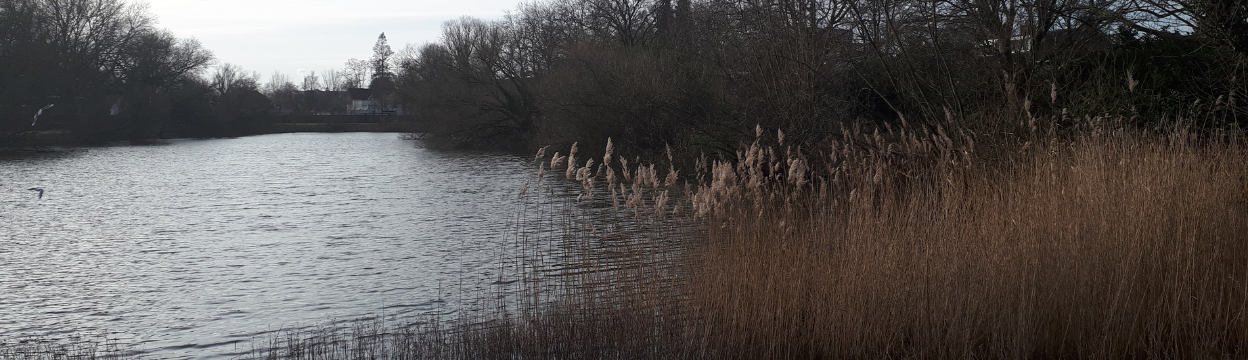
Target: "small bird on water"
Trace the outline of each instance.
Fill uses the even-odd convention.
[[[27,189],[33,191],[38,191],[38,198],[41,199],[44,192],[44,189],[36,187],[32,188]]]

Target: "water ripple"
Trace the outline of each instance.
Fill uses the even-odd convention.
[[[434,152],[391,134],[287,134],[213,140],[177,140],[166,145],[102,147],[0,160],[0,310],[0,337],[26,335],[106,334],[140,346],[156,358],[226,358],[248,340],[277,330],[381,313],[395,315],[461,311],[442,301],[451,286],[486,287],[490,283],[475,278],[495,265],[514,196],[532,170],[524,157],[477,153]],[[23,189],[38,186],[47,189],[42,201]]]

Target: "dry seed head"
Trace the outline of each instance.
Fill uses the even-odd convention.
[[[1056,104],[1057,93],[1058,95],[1056,85],[1055,83],[1051,83],[1051,88],[1050,97],[1052,102]]]
[[[654,164],[649,164],[647,171],[648,181],[652,188],[657,189],[660,185],[655,168],[654,169]]]
[[[756,128],[755,130],[756,134],[756,138],[761,138],[762,132],[761,126],[760,124],[756,124]]]
[[[577,170],[576,159],[576,154],[578,150],[577,145],[575,141],[570,150],[567,161],[567,167],[565,173],[565,178],[572,179],[575,174]]]
[[[799,188],[803,187],[806,183],[805,172],[806,174],[806,169],[805,162],[800,158],[789,159],[789,165],[788,180],[795,186]]]
[[[589,168],[585,167],[577,168],[574,174],[575,180],[579,181],[583,183],[589,178]]]
[[[561,156],[557,151],[553,156],[551,160],[551,169],[553,170],[557,167],[561,165],[566,158]]]
[[[622,165],[622,174],[626,181],[632,182],[632,175],[631,171],[628,166],[628,161],[624,158],[619,158]]]
[[[784,139],[785,137],[783,132],[779,129],[777,129],[777,136],[779,144],[782,145],[784,144]]]
[[[1133,74],[1128,71],[1127,75],[1127,79],[1129,92],[1133,92],[1136,87],[1138,83],[1133,77]]]
[[[664,190],[653,198],[654,204],[654,209],[656,214],[660,216],[665,215],[668,199],[668,191]]]
[[[614,148],[613,143],[611,138],[609,136],[607,143],[603,160],[603,164],[610,164]]]
[[[642,193],[641,185],[635,182],[632,186],[632,194],[627,197],[625,204],[626,207],[635,208],[639,208],[644,206],[644,201],[641,197]]]
[[[678,175],[678,171],[674,169],[674,166],[669,166],[669,171],[664,181],[663,187],[669,187],[676,184]]]
[[[534,161],[537,161],[543,158],[545,154],[546,150],[549,146],[549,145],[540,148],[535,156]]]
[[[576,160],[575,157],[569,157],[567,167],[565,171],[565,178],[569,179],[573,179],[578,169],[577,165],[575,163]]]

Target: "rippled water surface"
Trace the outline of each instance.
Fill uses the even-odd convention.
[[[145,349],[157,358],[225,357],[249,347],[252,338],[271,330],[295,328],[376,314],[406,315],[455,310],[438,299],[473,279],[488,277],[498,257],[516,194],[534,169],[523,157],[496,154],[445,152],[423,149],[396,134],[352,133],[348,134],[285,134],[214,140],[177,140],[164,145],[103,147],[0,159],[0,336],[38,335],[61,336],[71,333],[107,334]],[[41,187],[46,191],[40,200],[30,187]]]

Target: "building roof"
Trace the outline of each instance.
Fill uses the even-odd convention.
[[[351,100],[369,100],[373,94],[371,89],[355,88],[350,88],[346,90],[349,94]]]

